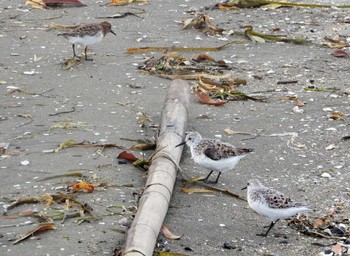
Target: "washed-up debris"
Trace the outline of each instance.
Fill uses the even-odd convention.
[[[132,162],[133,165],[142,169],[143,170],[148,170],[149,165],[150,167],[150,162],[151,158],[147,159],[145,158],[144,154],[142,154],[142,158],[139,158],[134,155],[134,154],[123,151],[116,157],[119,159],[123,159]]]
[[[111,0],[110,4],[109,2],[108,5],[109,6],[122,6],[127,5],[131,3],[142,3],[147,4],[148,0]]]
[[[349,58],[349,55],[346,51],[342,50],[337,50],[331,53],[331,55],[335,57],[345,58]]]
[[[137,8],[133,8],[139,10],[139,12],[133,12],[127,11],[129,12],[118,13],[113,15],[105,16],[100,16],[95,18],[98,19],[116,19],[123,18],[129,16],[135,16],[139,18],[143,18],[138,15],[141,14],[145,13],[145,10]]]
[[[344,206],[344,202],[340,202],[335,206],[331,208],[323,215],[317,216],[311,219],[304,215],[297,215],[290,221],[289,225],[293,228],[302,233],[309,236],[316,237],[332,239],[346,239],[350,238],[350,230],[349,221],[343,218],[341,214],[343,210]]]
[[[54,116],[64,114],[71,113],[75,112],[75,107],[74,106],[70,109],[72,110],[65,111],[57,112],[53,114],[49,114],[49,116]]]
[[[68,70],[77,65],[83,62],[81,61],[84,61],[84,58],[83,58],[74,57],[70,58],[66,60],[62,63],[62,66],[61,64],[63,70]]]
[[[163,251],[155,251],[154,254],[154,256],[189,256],[186,254],[173,252]]]
[[[36,235],[45,231],[52,230],[53,230],[57,229],[53,223],[39,223],[37,228],[34,229],[28,232],[24,235],[19,238],[13,242],[13,246],[14,245],[32,236]]]
[[[202,14],[198,16],[193,18],[188,19],[183,22],[183,29],[192,28],[198,29],[199,30],[203,33],[207,34],[208,35],[222,35],[222,33],[224,30],[217,27],[211,23],[210,18],[209,16]]]
[[[93,210],[88,204],[79,202],[74,195],[70,194],[51,194],[47,193],[42,196],[30,197],[23,197],[19,198],[5,208],[5,212],[4,215],[8,215],[9,211],[21,205],[26,204],[41,204],[46,202],[43,209],[37,213],[34,211],[32,217],[48,218],[52,218],[54,220],[63,220],[67,217],[65,213],[68,209],[73,209],[73,214],[69,217],[79,217],[83,220],[93,219],[97,219],[97,216],[93,212]],[[54,209],[49,210],[52,204],[55,205]],[[86,217],[85,214],[92,216],[90,217]],[[76,209],[78,214],[75,214]]]
[[[227,189],[223,188],[219,188],[215,186],[210,185],[204,182],[201,182],[206,178],[203,176],[201,176],[188,179],[183,176],[182,174],[183,178],[184,183],[185,182],[181,189],[183,191],[182,192],[190,194],[195,193],[213,193],[213,191],[219,192],[235,198],[241,200],[246,201],[246,199],[242,197],[238,194],[232,192]]]
[[[71,172],[66,172],[61,174],[50,176],[36,180],[39,181],[44,181],[52,179],[60,178],[65,177],[84,177],[83,173],[79,171],[73,171],[75,172],[69,171]]]
[[[294,7],[318,8],[350,8],[350,5],[338,6],[326,5],[318,4],[296,3],[292,3],[285,1],[278,1],[258,0],[228,0],[226,1],[221,3],[215,4],[216,8],[226,10],[230,9],[247,8],[258,8],[260,7],[265,8]]]
[[[69,122],[67,118],[67,121],[60,121],[53,125],[49,128],[49,132],[52,129],[69,129],[85,127],[88,126],[82,123],[77,123]]]
[[[156,47],[158,46],[152,47],[147,47],[133,48],[129,48],[127,51],[128,54],[142,53],[152,51],[171,52],[197,52],[199,51],[204,52],[219,51],[227,47],[232,44],[238,43],[242,43],[244,41],[240,40],[233,40],[229,42],[217,47]]]
[[[71,186],[71,188],[73,191],[74,192],[79,192],[77,191],[91,193],[94,191],[94,187],[91,183],[85,182],[78,182]]]
[[[134,162],[139,159],[139,158],[134,155],[135,154],[129,153],[126,151],[124,151],[120,153],[117,157],[119,159],[124,159],[129,161]]]
[[[210,105],[219,106],[224,104],[227,102],[220,100],[215,100],[210,97],[209,94],[206,93],[202,91],[198,90],[196,90],[195,93],[196,97],[199,102],[203,104]]]
[[[9,92],[4,95],[7,96],[8,96],[12,94],[18,92],[16,93],[21,93],[23,94],[36,96],[51,97],[51,96],[44,95],[47,93],[54,90],[55,89],[51,89],[41,93],[32,92],[25,89],[19,88],[21,87],[11,86],[6,87],[11,90]]]
[[[269,35],[264,34],[253,31],[253,27],[251,26],[245,26],[246,30],[244,32],[247,37],[254,42],[261,43],[265,43],[267,39],[269,41],[281,42],[299,44],[303,44],[310,43],[306,40],[301,38],[288,38],[275,36]]]
[[[178,235],[174,235],[165,225],[163,225],[162,224],[161,231],[166,238],[173,240],[177,240],[181,238],[182,237]]]
[[[321,92],[328,91],[339,91],[340,89],[336,87],[321,87],[311,86],[307,86],[309,87],[305,87],[304,90],[305,91]]]
[[[337,111],[335,111],[328,115],[329,118],[334,120],[337,121],[341,120],[341,121],[345,120],[344,117],[345,117],[344,113]]]
[[[29,5],[33,8],[40,9],[44,9],[48,7],[62,7],[60,6],[69,7],[78,7],[87,6],[78,0],[28,0],[24,3],[27,5]]]
[[[197,58],[193,58],[187,59],[183,56],[175,52],[171,52],[161,56],[160,58],[151,58],[145,61],[143,65],[139,66],[139,70],[154,75],[164,78],[173,79],[183,79],[188,80],[197,79],[200,77],[204,77],[211,78],[218,77],[218,78],[222,77],[225,70],[230,70],[231,68],[223,60],[215,61],[212,57],[208,56],[205,58],[203,58],[204,54],[197,56]]]
[[[215,79],[210,79],[202,77],[198,77],[198,84],[194,84],[193,87],[196,88],[195,93],[197,100],[203,104],[212,105],[218,106],[226,103],[226,101],[247,100],[263,101],[267,98],[261,97],[251,96],[239,91],[237,88],[237,86],[246,84],[246,80],[242,79],[229,77],[225,78]]]
[[[349,43],[344,39],[345,40],[341,40],[339,35],[338,34],[333,37],[334,38],[328,37],[324,37],[325,41],[321,42],[321,45],[326,46],[333,49],[342,49],[349,46]],[[336,52],[335,54],[337,54]]]
[[[124,147],[118,145],[113,143],[99,144],[90,142],[85,140],[81,142],[77,143],[73,140],[67,140],[59,145],[56,149],[47,151],[47,153],[51,153],[55,152],[56,153],[61,151],[62,149],[75,147],[90,148],[100,147],[104,149],[105,148],[116,148],[123,149]]]

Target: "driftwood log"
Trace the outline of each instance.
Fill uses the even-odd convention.
[[[169,89],[162,110],[161,127],[157,143],[156,153],[152,159],[148,177],[144,191],[140,199],[137,213],[131,226],[127,233],[126,243],[123,255],[130,256],[152,256],[157,238],[168,209],[176,178],[177,172],[177,165],[180,160],[182,152],[182,147],[175,148],[175,146],[181,142],[184,136],[187,126],[188,107],[190,94],[190,87],[188,83],[183,80],[173,80]]]

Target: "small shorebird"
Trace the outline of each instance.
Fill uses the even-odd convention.
[[[210,170],[210,172],[204,180],[207,181],[210,176],[214,171],[218,173],[215,183],[217,183],[222,172],[234,169],[238,162],[249,153],[253,151],[253,149],[243,148],[237,148],[230,144],[214,139],[205,139],[197,132],[189,132],[186,136],[185,140],[181,143],[176,146],[177,147],[186,144],[190,147],[192,157],[195,162],[200,166]]]
[[[303,205],[298,205],[288,197],[285,196],[280,192],[268,187],[264,186],[259,180],[254,179],[248,181],[247,187],[241,189],[247,189],[247,198],[249,206],[256,212],[261,215],[267,216],[271,221],[266,232],[257,235],[261,236],[266,237],[269,232],[279,219],[286,219],[300,212],[307,212],[313,210]]]
[[[85,60],[92,60],[87,58],[87,47],[102,41],[106,34],[110,32],[111,33],[115,35],[117,35],[113,32],[111,28],[111,24],[105,21],[100,23],[86,24],[81,25],[74,29],[69,32],[61,33],[57,35],[62,36],[65,38],[72,44],[73,52],[73,57],[77,57],[75,50],[75,45],[78,44],[85,48]]]

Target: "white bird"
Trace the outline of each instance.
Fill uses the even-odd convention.
[[[261,215],[267,216],[271,221],[271,222],[266,232],[261,234],[257,234],[257,235],[266,237],[268,233],[276,223],[279,219],[286,219],[300,212],[308,212],[313,210],[303,205],[298,205],[294,201],[280,192],[271,188],[265,187],[258,179],[254,179],[248,181],[247,187],[241,189],[247,189],[247,200],[250,207],[256,212]]]
[[[237,148],[230,144],[214,139],[205,139],[197,132],[189,132],[186,136],[185,140],[181,143],[175,147],[186,144],[190,147],[191,153],[193,159],[198,165],[202,167],[210,170],[210,172],[204,180],[207,181],[210,176],[214,171],[219,173],[215,181],[217,183],[222,172],[234,169],[234,168],[242,158],[243,158],[249,153],[253,151],[253,149],[245,148]]]

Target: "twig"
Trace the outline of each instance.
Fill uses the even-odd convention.
[[[49,116],[56,116],[57,115],[70,113],[75,112],[75,108],[74,105],[71,109],[71,110],[59,112],[53,114],[49,114]]]

